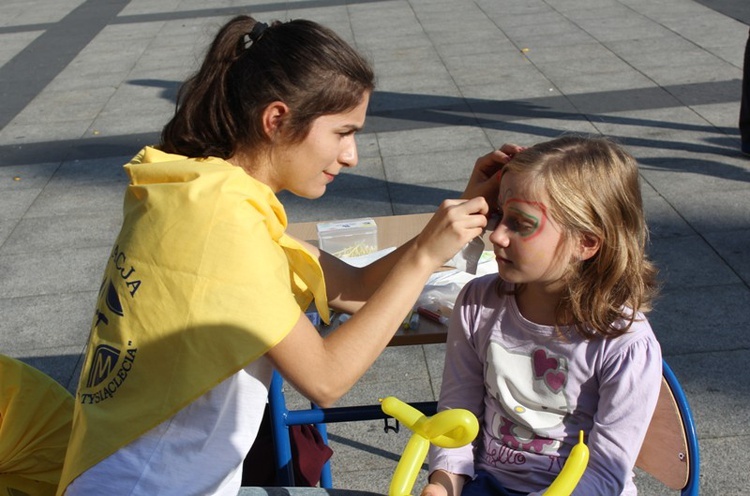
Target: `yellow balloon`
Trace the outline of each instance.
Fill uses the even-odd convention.
[[[568,496],[573,492],[584,472],[587,466],[589,458],[589,449],[584,443],[584,433],[581,429],[579,432],[579,441],[572,449],[562,469],[554,481],[543,494],[545,496]]]
[[[380,400],[382,410],[410,429],[413,433],[406,446],[394,473],[389,490],[389,496],[405,496],[410,494],[422,464],[427,454],[430,443],[446,448],[456,448],[471,443],[478,434],[479,425],[476,417],[466,409],[456,409],[439,412],[431,417],[427,417],[418,410],[397,398],[391,396]]]

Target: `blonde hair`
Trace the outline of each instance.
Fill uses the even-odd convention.
[[[599,137],[567,136],[535,145],[518,154],[505,166],[505,170],[530,179],[533,186],[545,191],[549,200],[549,215],[562,227],[564,240],[576,240],[588,234],[600,239],[600,249],[589,259],[572,264],[564,277],[565,287],[557,312],[558,322],[573,322],[577,332],[587,339],[598,337],[616,337],[628,331],[638,312],[648,312],[657,293],[656,268],[647,257],[645,251],[648,235],[642,204],[638,167],[634,158],[611,140]],[[625,326],[613,326],[620,318],[626,322]]]

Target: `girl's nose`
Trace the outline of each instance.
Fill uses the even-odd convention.
[[[501,221],[490,234],[488,238],[492,244],[503,248],[508,246],[510,241],[507,228],[506,228]]]

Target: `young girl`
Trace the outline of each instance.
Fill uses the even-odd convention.
[[[479,160],[462,200],[446,200],[418,237],[369,267],[358,269],[285,234],[288,219],[276,194],[285,190],[307,198],[319,198],[339,173],[357,164],[355,133],[363,127],[374,76],[367,62],[333,32],[305,19],[267,25],[242,15],[223,25],[198,72],[181,89],[175,116],[164,128],[160,145],[145,148],[125,167],[130,179],[125,199],[123,224],[106,267],[78,389],[72,430],[59,491],[71,495],[127,494],[134,495],[238,494],[243,460],[258,433],[273,368],[309,399],[322,406],[330,406],[347,391],[378,357],[415,301],[429,275],[484,229],[489,206],[483,195],[497,196],[495,172],[509,156],[499,150]],[[324,340],[303,313],[313,301],[325,320],[330,307],[356,315]]]
[[[490,236],[500,272],[473,280],[462,290],[450,320],[439,409],[464,408],[476,414],[482,427],[474,445],[459,449],[430,449],[430,482],[422,492],[422,496],[540,494],[556,477],[583,429],[590,452],[590,461],[574,495],[636,495],[632,471],[659,395],[661,376],[661,350],[643,313],[649,310],[655,291],[655,269],[644,253],[647,233],[642,206],[637,164],[631,156],[605,138],[564,137],[528,148],[514,156],[500,173],[499,223]]]

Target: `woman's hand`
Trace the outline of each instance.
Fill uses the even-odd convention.
[[[427,256],[433,270],[438,268],[455,255],[463,246],[476,237],[481,235],[487,223],[488,205],[484,198],[480,196],[469,200],[445,200],[415,240],[415,246],[421,256]]]
[[[493,211],[497,207],[498,183],[498,174],[504,165],[510,161],[514,155],[523,151],[526,147],[513,144],[504,144],[501,148],[478,158],[475,163],[471,176],[464,192],[460,198],[468,199],[480,196],[484,197]]]

